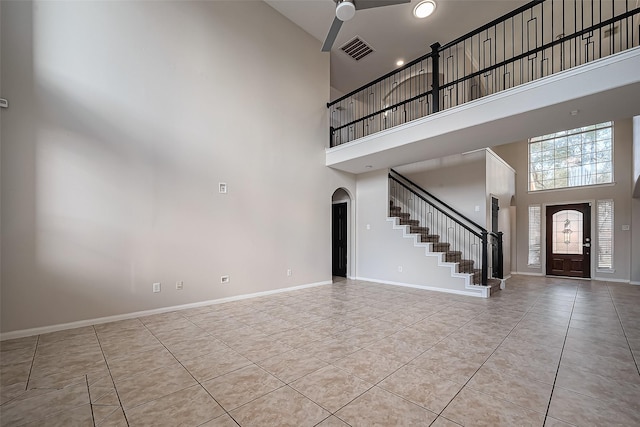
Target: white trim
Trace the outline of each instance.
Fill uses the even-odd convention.
[[[604,187],[612,187],[616,185],[616,181],[609,183],[594,184],[577,186],[556,188],[539,190],[528,190],[528,194],[532,194],[549,192],[558,191],[564,191],[580,189],[590,189]]]
[[[640,281],[630,281],[628,282],[632,285],[640,285]]]
[[[492,155],[495,159],[496,160],[509,169],[515,173],[517,173],[516,170],[503,159],[499,156],[490,148],[485,148],[484,150],[488,153]]]
[[[630,283],[630,281],[625,279],[610,278],[595,277],[591,280],[605,281],[606,282],[627,283]]]
[[[512,274],[519,275],[532,276],[536,276],[541,277],[545,276],[545,275],[541,273],[531,272],[512,272]]]
[[[488,293],[488,288],[479,288],[477,292],[465,291],[436,287],[403,283],[399,282],[383,280],[368,278],[361,277],[357,277],[357,280],[389,285],[413,288],[432,291],[448,293],[461,295],[470,296],[481,298],[485,298],[489,297],[482,294]]]
[[[164,313],[217,304],[253,298],[308,288],[332,284],[332,281],[323,281],[314,283],[254,293],[198,302],[135,312],[117,315],[78,321],[48,326],[27,329],[15,331],[0,333],[0,342],[9,339],[19,338],[70,329],[81,327],[94,325]]]

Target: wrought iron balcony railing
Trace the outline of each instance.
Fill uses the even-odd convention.
[[[492,94],[635,47],[640,45],[640,9],[636,0],[535,0],[445,45],[433,44],[429,53],[328,104],[330,119],[330,146],[334,147],[377,132]]]

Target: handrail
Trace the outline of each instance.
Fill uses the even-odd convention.
[[[390,174],[389,173],[389,178],[405,188],[410,191],[417,196],[422,200],[435,208],[438,208],[423,196],[417,192],[413,190],[408,186]],[[482,237],[480,232],[476,231],[456,218],[450,215],[446,212],[439,209],[443,214],[464,228],[471,233],[478,237]]]
[[[427,191],[409,179],[399,173],[393,169],[390,169],[392,173],[397,175],[408,182],[419,190],[425,193],[430,197],[454,213],[473,225],[481,231],[487,231],[486,229],[464,215],[449,205]]]
[[[438,44],[439,52],[470,37],[479,33],[504,20],[514,16],[536,5],[536,4],[544,2],[546,0],[534,0],[478,28],[442,46]],[[340,97],[333,101],[327,103],[327,108],[347,98],[364,89],[381,81],[390,76],[406,69],[417,63],[426,59],[433,55],[433,51],[428,53],[405,64],[403,66],[393,70],[382,76]]]
[[[451,86],[453,86],[465,80],[476,77],[504,66],[545,50],[564,43],[569,40],[579,37],[592,32],[593,31],[612,24],[622,19],[625,19],[634,15],[640,13],[640,8],[637,8],[602,22],[576,32],[570,35],[559,38],[549,43],[543,45],[537,48],[532,49],[490,66],[484,68],[475,72],[468,74],[463,77],[445,84],[441,86],[441,89]],[[541,2],[546,0],[536,0],[536,2]]]
[[[622,0],[610,7],[593,9],[598,0],[585,0],[570,3],[566,10],[564,0],[533,0],[442,46],[438,43],[431,44],[431,51],[327,104],[331,111],[330,136],[330,148],[470,101],[480,97],[495,93],[638,46],[640,42],[638,21],[640,10],[635,0]],[[590,4],[592,12],[584,14]],[[386,105],[388,99],[393,105]],[[409,85],[401,86],[408,81]]]
[[[492,277],[503,278],[503,251],[502,232],[489,232],[483,227],[406,177],[391,168],[388,176],[389,180],[399,185],[398,189],[403,187],[411,197],[415,197],[439,215],[443,215],[445,220],[450,220],[454,226],[469,233],[469,236],[475,236],[476,241],[469,241],[466,237],[462,237],[462,242],[454,238],[456,250],[462,249],[461,253],[472,252],[480,259],[481,285],[487,285],[489,274],[489,239],[492,243],[491,265]],[[412,203],[413,209],[418,209],[418,220],[422,221],[431,215],[431,210],[424,211],[415,207],[415,203]],[[394,189],[393,198],[398,201],[398,194],[404,194]],[[430,227],[434,220],[433,217],[423,225]],[[411,199],[404,200],[400,198],[401,202],[406,205]],[[456,230],[453,235],[461,238]],[[479,247],[480,252],[476,252],[479,249],[473,249],[474,246]],[[392,197],[390,186],[390,198]],[[438,219],[435,223],[440,223]],[[446,226],[447,231],[450,226]]]
[[[379,114],[393,110],[397,108],[402,105],[412,102],[418,99],[432,94],[431,90],[422,93],[408,99],[387,107],[382,110],[372,113],[338,127],[334,128],[334,130],[339,130],[353,125],[356,123],[366,120]]]
[[[386,78],[398,73],[432,56],[432,51],[407,63],[401,67],[397,68],[378,78],[352,91],[347,94],[340,97],[333,101],[327,103],[327,108],[328,108],[337,103],[369,87],[378,83]]]
[[[538,4],[545,2],[547,0],[534,0],[510,12],[505,14],[482,26],[442,46],[439,50],[444,50],[450,47],[476,35],[490,28],[503,21],[513,17],[520,13],[525,11],[529,9]]]
[[[537,4],[546,1],[544,0],[533,0],[533,1],[522,6],[473,31],[466,34],[443,46],[440,46],[438,42],[433,45],[438,45],[438,50],[441,51],[461,41],[489,28],[497,23],[514,16],[523,11]],[[364,89],[377,83],[418,63],[432,56],[434,52],[429,52],[403,65],[403,66],[393,70],[374,80],[332,101],[327,103],[327,108],[351,96]]]

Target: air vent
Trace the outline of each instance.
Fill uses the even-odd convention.
[[[358,36],[344,44],[340,49],[355,60],[358,61],[370,54],[374,51],[367,43]]]
[[[604,35],[603,38],[608,38],[612,36],[612,35],[616,35],[619,31],[619,26],[616,26],[611,29],[608,29],[604,31]]]

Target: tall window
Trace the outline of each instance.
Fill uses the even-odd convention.
[[[613,269],[613,263],[613,200],[597,200],[597,233],[598,237],[597,246],[597,269]]]
[[[613,182],[613,135],[612,122],[607,122],[529,139],[529,191],[534,191],[601,184]]]
[[[541,209],[540,205],[531,205],[529,208],[529,231],[528,239],[529,243],[528,262],[528,266],[533,267],[537,267],[541,266],[541,262],[540,258],[541,254],[541,239],[540,235],[541,231]]]

